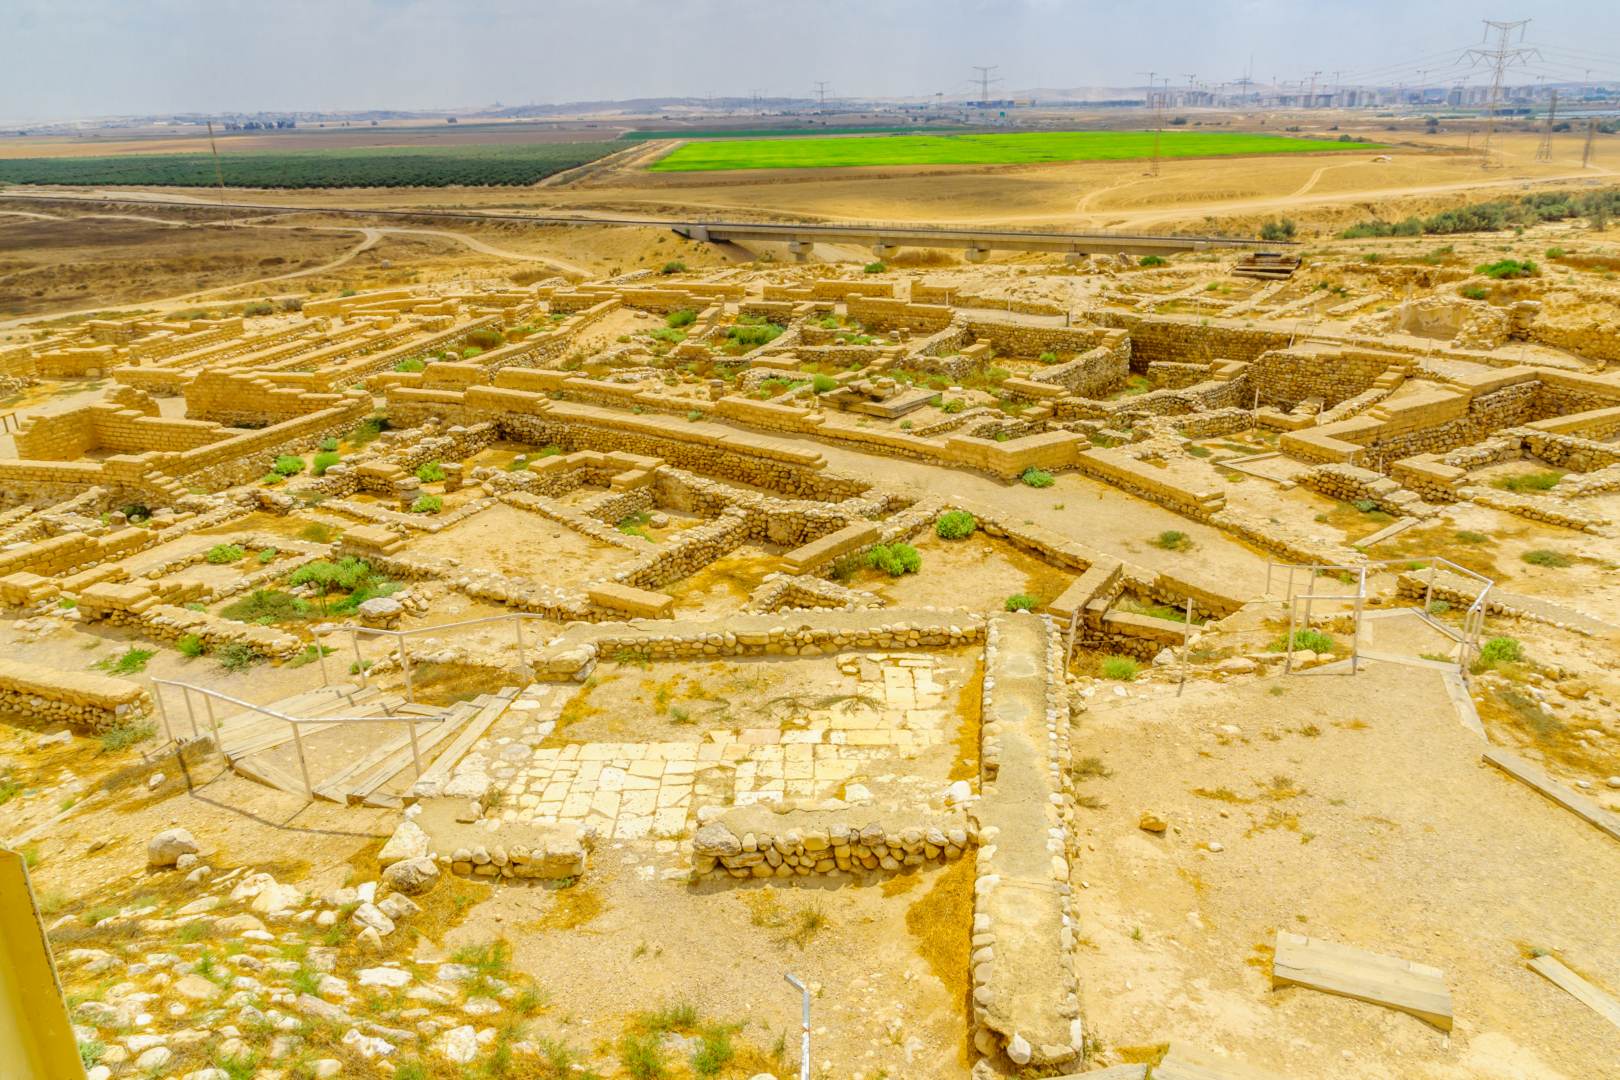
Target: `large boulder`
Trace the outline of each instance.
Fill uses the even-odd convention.
[[[167,868],[175,866],[182,855],[195,855],[199,853],[200,848],[193,836],[184,828],[175,828],[160,832],[150,839],[147,846],[148,865],[152,868]]]
[[[427,855],[429,850],[429,838],[422,828],[413,821],[408,819],[401,822],[379,853],[378,860],[381,865],[386,867],[400,861]]]
[[[382,873],[382,880],[395,892],[411,896],[425,894],[433,888],[439,879],[440,871],[436,861],[425,854],[391,863]]]

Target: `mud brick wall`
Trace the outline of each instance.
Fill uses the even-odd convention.
[[[1144,374],[1152,362],[1207,363],[1217,358],[1252,361],[1267,351],[1286,347],[1291,339],[1287,332],[1251,327],[1236,320],[1202,319],[1191,316],[1157,315],[1108,311],[1088,312],[1088,319],[1103,326],[1128,330],[1130,334],[1132,371]]]
[[[1309,398],[1318,398],[1330,406],[1367,391],[1389,367],[1400,362],[1400,358],[1391,354],[1350,350],[1321,351],[1314,349],[1272,349],[1258,357],[1249,369],[1252,388],[1259,390],[1261,403],[1276,405],[1286,410]]]
[[[330,391],[330,382],[320,373],[296,373],[271,375],[250,371],[228,370],[206,370],[196,374],[184,390],[188,417],[242,427],[262,427],[294,417],[342,405],[344,398]]]
[[[244,332],[243,320],[239,317],[208,324],[193,324],[208,327],[197,332],[184,334],[155,335],[132,342],[128,347],[128,356],[138,361],[159,359],[185,352],[194,351],[242,336]]]
[[[903,327],[915,332],[931,333],[945,328],[951,324],[954,314],[950,308],[940,305],[911,304],[903,301],[876,297],[862,297],[850,294],[846,309],[850,319],[860,322],[867,330],[888,331]]]

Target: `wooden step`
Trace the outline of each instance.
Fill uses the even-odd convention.
[[[404,805],[399,796],[380,790],[397,776],[414,767],[408,744],[379,764],[351,787],[347,797],[351,805],[361,803],[368,805]],[[481,715],[481,710],[466,703],[431,732],[419,736],[418,742],[421,759],[430,765],[436,749],[448,742],[469,724]]]
[[[414,796],[419,796],[419,789],[425,785],[432,787],[442,784],[454,767],[472,746],[505,711],[519,694],[517,688],[509,687],[491,696],[492,700],[481,708],[473,720],[464,726],[451,745],[436,757],[433,763],[413,784],[410,793]]]
[[[335,707],[312,714],[316,720],[299,725],[301,736],[305,739],[333,727],[333,724],[318,722],[319,715],[387,715],[404,702],[401,697],[391,695],[356,704],[346,702],[340,707]],[[278,747],[294,740],[292,726],[285,721],[268,721],[267,729],[251,743],[234,747],[224,755],[232,761]]]
[[[385,764],[400,754],[410,762],[410,733],[405,723],[389,724],[388,737],[340,770],[322,781],[316,788],[316,796],[335,802],[350,802],[350,789],[374,769]],[[444,738],[444,729],[457,727],[473,714],[472,710],[457,706],[449,710],[437,712],[432,716],[444,718],[439,722],[431,725],[418,724],[417,733],[418,749],[424,753]],[[417,716],[418,720],[429,718]]]

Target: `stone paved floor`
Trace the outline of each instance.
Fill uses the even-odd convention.
[[[621,840],[672,839],[687,834],[695,807],[844,797],[854,780],[871,777],[889,784],[918,786],[918,797],[925,800],[944,784],[908,774],[906,761],[943,743],[951,716],[944,696],[951,688],[938,681],[939,658],[921,653],[868,653],[840,656],[838,666],[852,693],[829,708],[806,708],[785,726],[695,731],[690,742],[595,742],[546,745],[573,686],[536,685],[515,702],[512,709],[526,715],[521,737],[502,746],[486,768],[502,796],[501,820],[546,824],[573,822],[595,827],[602,837]]]

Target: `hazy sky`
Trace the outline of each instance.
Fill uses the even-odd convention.
[[[838,96],[900,96],[967,93],[972,64],[998,64],[1004,91],[1041,87],[1145,85],[1150,67],[1184,86],[1188,72],[1212,83],[1236,79],[1251,62],[1256,81],[1307,79],[1319,68],[1328,84],[1335,69],[1383,82],[1417,82],[1419,67],[1431,68],[1428,82],[1448,81],[1467,69],[1451,65],[1461,48],[1480,41],[1480,17],[1533,19],[1527,38],[1548,48],[1518,79],[1581,80],[1585,69],[1620,80],[1620,4],[1612,0],[1519,0],[1501,10],[1446,0],[591,0],[0,0],[0,120],[186,112],[447,107],[641,97],[725,95],[809,96],[819,78]]]

